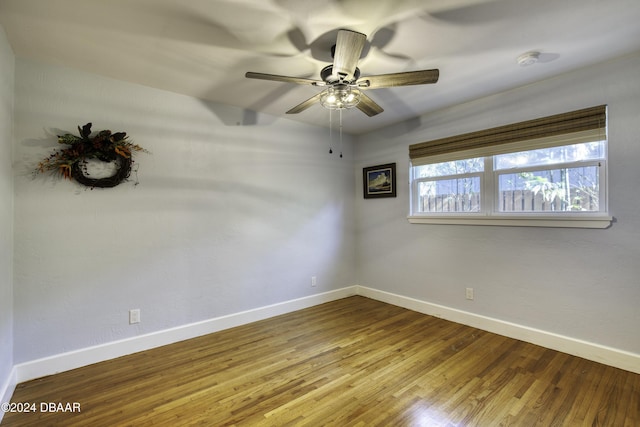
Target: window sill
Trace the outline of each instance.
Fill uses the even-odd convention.
[[[504,226],[527,227],[573,228],[584,228],[601,229],[608,228],[614,220],[612,216],[593,216],[577,217],[573,216],[564,218],[557,217],[524,216],[471,216],[447,215],[433,216],[409,216],[408,221],[413,224],[437,224],[460,225]]]

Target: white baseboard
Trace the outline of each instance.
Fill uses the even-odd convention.
[[[14,365],[5,382],[1,385],[0,390],[0,404],[10,402],[12,396],[18,383],[17,378],[17,371]],[[5,412],[0,409],[0,423],[2,420]]]
[[[55,355],[15,365],[14,370],[17,383],[65,371],[138,352],[181,341],[283,314],[354,295],[356,294],[356,287],[352,286],[336,290],[245,311],[143,335]]]
[[[156,332],[64,353],[15,365],[10,375],[0,391],[3,401],[9,401],[17,384],[22,382],[115,358],[219,331],[354,295],[359,295],[451,321],[535,344],[640,374],[640,355],[584,341],[475,314],[420,300],[362,286],[351,286],[345,288],[271,305]]]
[[[640,373],[640,355],[633,353],[589,342],[492,318],[420,300],[362,286],[357,286],[356,293],[359,295],[451,321],[545,347],[636,373]]]

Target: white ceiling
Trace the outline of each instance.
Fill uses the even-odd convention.
[[[435,68],[441,70],[438,84],[373,90],[366,93],[386,110],[371,119],[356,109],[345,112],[344,131],[356,134],[381,128],[427,112],[519,86],[622,55],[640,51],[640,0],[255,0],[0,0],[0,21],[17,56],[78,69],[277,116],[317,93],[321,88],[277,82],[245,79],[245,71],[251,71],[319,79],[319,71],[332,61],[329,52],[338,28],[350,29],[368,34],[368,41],[359,64],[363,76]],[[317,105],[287,118],[328,127],[328,111]],[[540,62],[527,68],[517,65],[516,58],[527,51],[540,51]]]

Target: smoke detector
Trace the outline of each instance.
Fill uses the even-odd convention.
[[[540,54],[539,52],[531,51],[533,52],[528,52],[521,55],[517,58],[517,63],[521,66],[529,66],[534,64],[538,62]]]

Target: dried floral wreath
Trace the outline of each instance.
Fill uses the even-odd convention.
[[[107,188],[113,187],[128,179],[131,169],[133,152],[149,152],[140,146],[129,141],[125,132],[113,133],[109,130],[103,130],[91,137],[91,131],[92,123],[88,123],[81,128],[78,125],[79,137],[71,134],[66,134],[58,137],[58,143],[69,145],[70,147],[57,150],[44,160],[38,164],[36,172],[57,171],[66,179],[74,179],[79,183],[85,186]],[[87,175],[88,159],[95,159],[105,162],[115,162],[117,168],[113,176],[102,178],[93,178]]]

